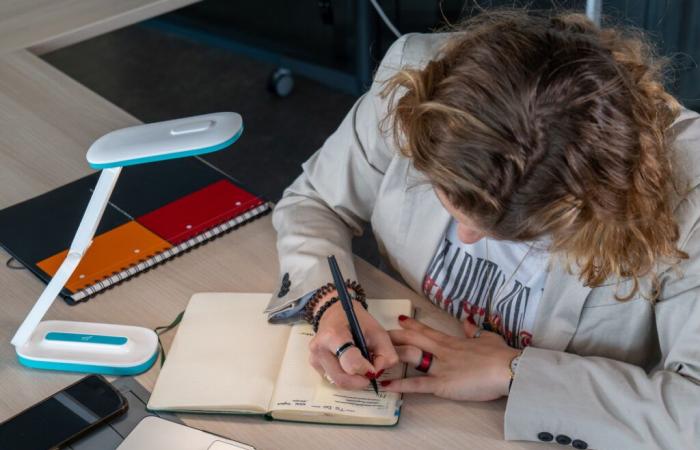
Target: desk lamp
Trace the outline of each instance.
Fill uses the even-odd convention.
[[[76,268],[90,246],[122,168],[127,166],[209,153],[226,148],[239,138],[243,128],[241,115],[235,113],[223,112],[136,126],[113,131],[96,140],[89,149],[86,157],[90,166],[101,171],[99,178],[66,257],[12,339],[20,363],[33,368],[118,375],[130,375],[140,373],[150,368],[157,358],[158,340],[154,331],[143,327],[113,324],[47,320],[41,320]]]

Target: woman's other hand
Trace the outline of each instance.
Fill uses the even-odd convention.
[[[369,351],[373,358],[372,362],[365,359],[358,348],[354,346],[343,352],[340,358],[336,357],[335,351],[347,342],[353,342],[352,336],[346,315],[340,302],[335,303],[325,311],[319,323],[318,331],[309,344],[310,352],[310,364],[325,378],[341,388],[346,389],[361,389],[369,385],[369,380],[378,377],[386,369],[400,362],[397,353],[386,330],[358,303],[353,301],[355,313],[359,322]],[[335,292],[328,294],[327,299],[337,295]],[[320,300],[319,307],[326,301]]]
[[[499,334],[482,330],[477,334],[479,327],[464,321],[465,338],[447,335],[405,316],[399,318],[402,329],[389,332],[392,341],[397,347],[400,360],[414,367],[419,365],[424,350],[433,354],[433,360],[427,375],[383,382],[384,390],[391,392],[418,393],[429,393],[441,397],[455,400],[488,401],[507,395],[510,383],[510,361],[521,352],[508,346]]]

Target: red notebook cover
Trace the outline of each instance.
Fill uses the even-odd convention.
[[[263,200],[241,189],[226,179],[223,179],[137,218],[136,221],[173,245],[177,245],[204,232],[209,229],[239,216],[249,210],[263,204]]]

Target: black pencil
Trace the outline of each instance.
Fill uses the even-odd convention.
[[[349,295],[342,275],[334,255],[332,255],[327,258],[339,298],[348,320],[353,340],[364,358],[371,362],[370,357],[363,334],[353,308],[352,301]],[[371,379],[370,381],[375,392],[378,396],[378,387],[376,379]]]

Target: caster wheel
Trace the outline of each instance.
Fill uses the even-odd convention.
[[[277,96],[283,98],[289,96],[293,90],[294,86],[294,78],[291,71],[285,68],[278,68],[270,74],[268,81],[268,90]]]

